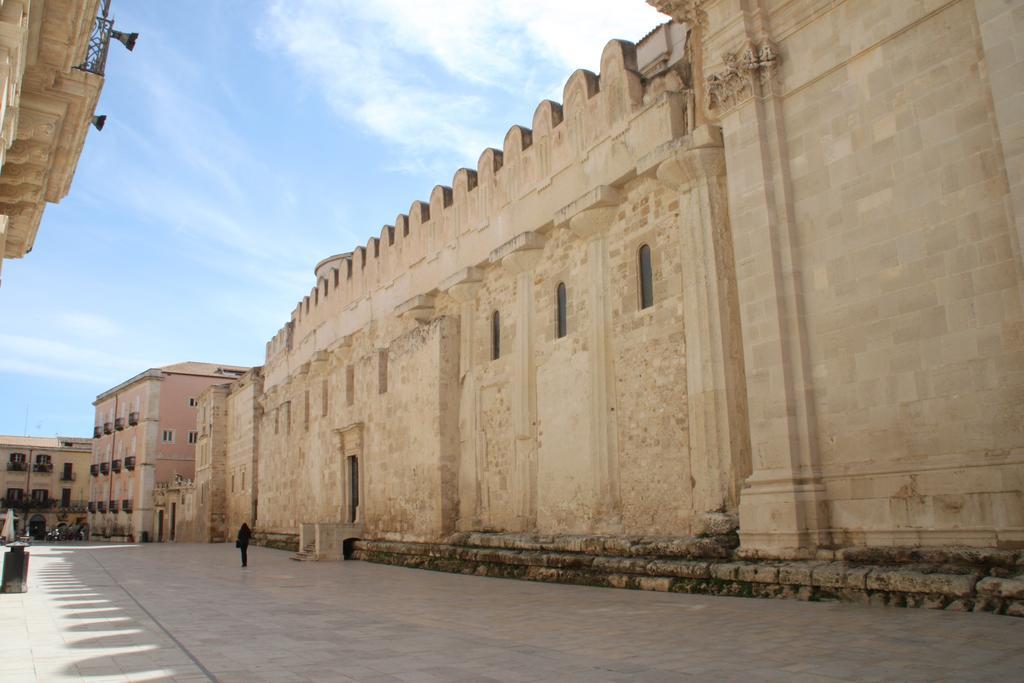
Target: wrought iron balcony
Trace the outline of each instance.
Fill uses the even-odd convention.
[[[133,426],[138,424],[139,420],[139,412],[130,412],[128,416],[128,424]]]
[[[76,481],[76,474],[71,471],[62,471],[60,478],[61,481]]]
[[[113,431],[113,422],[103,422],[103,434],[111,434]]]
[[[104,513],[107,511],[106,508],[106,503],[101,501],[96,504],[97,511],[100,513]]]
[[[99,465],[100,470],[101,474],[106,475],[110,474],[110,464],[105,462]]]
[[[52,463],[37,463],[33,465],[33,472],[40,473],[52,473],[53,469]]]
[[[136,465],[136,456],[127,456],[124,460],[124,465],[125,469],[130,471],[135,469]]]
[[[103,432],[102,427],[98,425],[94,427],[93,438],[100,438]]]
[[[89,502],[87,505],[87,511],[90,513],[95,513],[97,509],[96,503],[94,502]]]
[[[114,459],[111,463],[111,468],[112,472],[119,473],[122,468],[122,463],[120,459]]]
[[[23,462],[8,462],[7,465],[7,471],[27,471],[27,464]]]
[[[118,511],[118,501],[113,499],[109,501],[109,511],[116,514]]]
[[[90,475],[95,477],[99,475],[99,465],[95,464],[91,464],[93,465],[90,465]]]
[[[82,512],[87,511],[87,503],[83,500],[69,501],[66,504],[63,500],[58,503],[58,507],[61,511],[72,512]]]
[[[122,506],[122,510],[127,513],[132,513],[132,500],[122,500],[121,502]]]
[[[115,419],[114,426],[116,430],[120,431],[124,429],[126,420],[122,417],[120,417]]]

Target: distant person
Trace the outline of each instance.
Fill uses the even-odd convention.
[[[252,534],[250,529],[246,523],[243,523],[240,528],[237,535],[236,546],[241,550],[241,567],[247,567],[247,550],[250,540]]]

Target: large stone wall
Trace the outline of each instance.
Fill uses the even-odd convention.
[[[1013,582],[1021,563],[1011,552],[993,564],[978,554],[1019,548],[1024,540],[1024,268],[1014,199],[1021,173],[1013,164],[1020,86],[1006,79],[1008,34],[991,23],[1009,13],[988,0],[835,3],[816,0],[663,0],[654,3],[691,28],[683,55],[662,68],[637,62],[633,45],[613,40],[604,51],[600,76],[579,71],[565,84],[564,105],[541,103],[531,129],[510,128],[502,151],[485,150],[475,172],[464,169],[364,246],[326,259],[316,267],[316,284],[267,347],[264,391],[257,391],[258,533],[322,557],[355,556],[439,568],[544,564],[532,554],[493,560],[461,548],[509,533],[570,546],[582,537],[641,547],[648,565],[681,543],[730,566],[677,585],[745,591],[762,582],[817,596],[811,564],[804,579],[783,582],[779,561],[835,563],[858,557],[859,597],[916,605],[931,590],[933,604],[1020,613],[1013,591],[995,597],[985,576]],[[933,562],[906,571],[943,574],[943,556],[958,557],[956,589],[889,587],[883,565],[895,561],[878,548],[931,548]],[[653,306],[641,306],[639,251],[646,244],[652,256]],[[558,284],[566,288],[566,335],[557,335]],[[618,574],[661,580],[658,566],[641,571],[636,561]],[[988,59],[999,59],[999,77],[990,79]]]

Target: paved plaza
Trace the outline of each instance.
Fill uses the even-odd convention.
[[[286,552],[252,547],[249,568],[241,569],[232,545],[157,544],[142,546],[79,545],[31,547],[30,592],[0,596],[0,681],[292,681],[641,681],[1020,680],[1024,671],[1024,619],[912,609],[869,608],[851,605],[681,595],[544,584],[437,573],[363,563],[292,562]]]

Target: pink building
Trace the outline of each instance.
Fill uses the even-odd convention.
[[[176,509],[155,511],[154,490],[156,486],[194,478],[197,435],[197,398],[208,386],[234,381],[249,368],[194,362],[187,362],[147,370],[99,395],[95,402],[95,422],[90,476],[89,519],[92,535],[125,540],[174,540]]]

